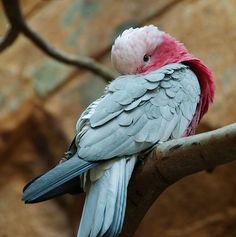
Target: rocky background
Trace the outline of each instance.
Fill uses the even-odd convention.
[[[102,94],[105,84],[104,80],[87,71],[61,64],[49,58],[21,35],[14,44],[0,55],[0,157],[1,161],[0,172],[0,237],[71,237],[75,235],[78,226],[84,197],[67,196],[36,205],[24,205],[21,201],[21,189],[31,178],[53,166],[62,156],[74,134],[75,123],[79,115],[88,104]],[[236,2],[232,0],[225,1],[215,0],[140,0],[136,1],[94,0],[21,0],[23,11],[29,24],[56,48],[72,54],[92,56],[110,68],[110,47],[116,35],[128,27],[135,25],[155,24],[182,41],[193,54],[202,59],[213,69],[216,82],[216,96],[214,104],[202,122],[199,131],[208,131],[235,122],[236,114],[235,102],[236,96]],[[153,206],[142,222],[135,236],[166,237],[236,237],[236,163],[216,168],[211,174],[203,172],[184,179],[167,190]],[[0,10],[0,36],[4,35],[8,27],[3,11]]]

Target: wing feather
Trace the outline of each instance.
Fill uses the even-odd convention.
[[[90,116],[86,115],[87,125],[85,132],[79,134],[76,140],[79,157],[89,161],[103,160],[126,155],[136,154],[144,150],[149,148],[160,141],[165,141],[172,138],[181,137],[189,126],[196,110],[200,95],[200,88],[197,77],[187,66],[180,64],[171,64],[145,75],[135,75],[121,76],[111,83],[106,89],[106,94],[99,102],[90,114]]]

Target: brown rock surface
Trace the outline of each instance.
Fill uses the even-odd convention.
[[[34,146],[33,146],[28,136],[23,140],[21,139],[15,149],[12,149],[6,153],[4,157],[1,157],[2,164],[0,170],[1,175],[0,182],[0,236],[31,236],[40,237],[44,236],[55,237],[65,237],[71,235],[71,230],[66,216],[61,207],[55,201],[50,201],[40,204],[26,207],[21,200],[22,188],[28,180],[32,177],[33,173],[38,173],[46,169],[45,165]]]

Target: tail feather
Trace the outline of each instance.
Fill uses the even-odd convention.
[[[122,213],[125,208],[125,202],[124,197],[126,190],[124,189],[125,185],[125,170],[121,168],[125,167],[123,163],[126,163],[126,160],[122,159],[120,163],[119,170],[120,181],[117,183],[119,184],[117,196],[116,200],[115,211],[112,221],[112,222],[109,228],[105,234],[104,236],[108,236],[111,237],[115,236],[116,233],[118,233],[119,227],[120,222],[122,222]]]
[[[93,182],[92,181],[89,188],[88,188],[80,225],[77,237],[92,237],[107,236],[111,237],[116,236],[120,233],[123,225],[124,218],[126,205],[127,189],[128,183],[134,167],[136,160],[135,156],[128,158],[124,158],[114,161],[110,168],[105,170],[103,174],[100,178]]]
[[[76,154],[75,156],[59,164],[55,167],[49,171],[33,180],[28,184],[27,184],[23,190],[23,195],[22,199],[27,203],[34,203],[42,201],[47,200],[54,197],[68,192],[72,192],[75,187],[79,189],[80,181],[80,175],[90,169],[98,165],[98,163],[87,162],[78,158]]]
[[[116,197],[118,192],[119,194],[119,184],[116,180],[119,175],[119,169],[113,169],[114,171],[112,175],[111,176],[107,171],[103,180],[103,186],[98,188],[101,194],[99,197],[99,202],[97,203],[97,207],[94,213],[94,224],[93,222],[94,227],[89,235],[93,236],[97,236],[98,232],[100,237],[104,225],[105,223],[108,228],[109,226],[111,221],[114,217],[114,213],[113,210],[115,209],[116,203]],[[105,190],[107,187],[107,189],[104,193],[104,188]],[[115,163],[114,166],[118,166]],[[108,183],[105,181],[109,180]],[[106,230],[105,228],[104,233]],[[103,204],[106,203],[106,205]]]
[[[115,215],[113,219],[113,221],[110,227],[104,236],[111,237],[115,236],[114,237],[121,232],[123,225],[125,214],[126,207],[127,191],[128,184],[132,173],[136,162],[136,158],[131,158],[133,159],[123,160],[126,163],[119,166],[121,167],[120,172],[120,177],[124,177],[120,183],[119,181],[120,186],[119,193],[119,197],[117,200],[116,210]],[[124,170],[124,166],[125,164],[125,168]]]
[[[115,207],[117,188],[118,184],[115,179],[116,179],[118,174],[116,171],[113,176],[108,168],[103,174],[98,180],[91,181],[91,183],[87,185],[86,190],[87,190],[85,202],[80,224],[78,235],[80,237],[96,236],[100,236],[99,233],[102,227],[107,226],[108,229],[113,217],[113,213],[108,210],[113,210]],[[110,168],[114,170],[114,167]],[[97,172],[100,173],[100,171]],[[89,174],[86,175],[89,176]],[[100,167],[103,168],[105,167]]]

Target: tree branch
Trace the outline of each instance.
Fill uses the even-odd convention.
[[[15,42],[15,41],[17,38],[19,34],[19,31],[15,28],[11,27],[2,39],[1,38],[0,45],[0,53],[2,52]]]
[[[236,123],[235,123],[213,131],[192,136],[169,141],[159,145],[149,156],[145,161],[143,165],[138,166],[129,184],[127,207],[124,227],[121,236],[124,237],[129,237],[133,235],[144,216],[154,202],[166,188],[182,178],[200,171],[215,167],[236,160]]]
[[[93,59],[89,57],[76,56],[72,56],[64,53],[54,48],[29,27],[31,26],[26,23],[21,11],[19,0],[2,0],[3,6],[8,19],[13,29],[17,29],[17,33],[21,32],[22,33],[41,50],[49,56],[58,61],[65,64],[87,69],[98,75],[102,77],[107,81],[109,81],[115,78],[116,74],[109,70],[108,68],[97,62]],[[0,50],[1,53],[1,47]],[[7,47],[3,48],[4,49]]]

